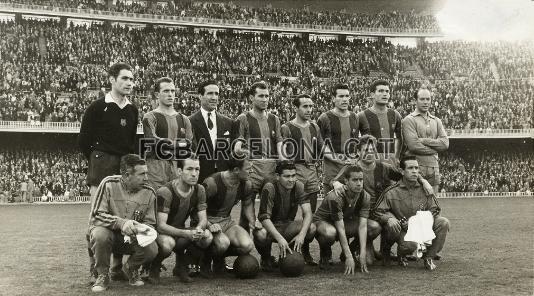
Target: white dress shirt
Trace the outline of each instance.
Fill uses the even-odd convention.
[[[213,127],[210,131],[209,127],[208,129],[212,143],[212,147],[215,148],[215,145],[217,137],[217,124],[216,119],[215,110],[214,110],[210,112],[210,117],[213,124]],[[208,126],[208,111],[207,111],[201,107],[201,113],[206,125],[207,128]]]

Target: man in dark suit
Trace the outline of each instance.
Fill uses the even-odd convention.
[[[216,112],[219,99],[219,88],[216,82],[210,80],[202,82],[197,89],[199,90],[201,109],[189,117],[192,127],[194,137],[197,149],[196,149],[200,162],[200,168],[199,183],[212,174],[221,171],[229,170],[227,162],[231,152],[230,145],[235,138],[234,129],[235,124],[233,120],[228,117]],[[219,146],[219,150],[214,148]]]

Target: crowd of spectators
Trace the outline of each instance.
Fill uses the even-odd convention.
[[[461,156],[450,153],[442,157],[439,162],[442,175],[440,190],[443,192],[534,192],[534,153],[530,152],[517,152],[473,152]]]
[[[116,1],[115,5],[108,6],[106,0],[101,1],[89,0],[12,0],[9,2],[47,6],[75,8],[146,14],[168,15],[209,19],[236,20],[251,24],[269,23],[280,24],[295,24],[318,25],[349,27],[354,29],[369,28],[392,28],[400,30],[413,29],[421,29],[433,31],[439,31],[439,26],[436,18],[432,15],[417,13],[413,11],[404,13],[393,11],[374,13],[355,13],[340,11],[331,11],[325,10],[319,11],[308,9],[285,9],[269,7],[252,7],[240,6],[233,3],[218,3],[183,1],[174,1],[172,5],[159,3],[151,5],[146,1]]]
[[[271,84],[271,110],[287,121],[292,115],[289,98],[305,91],[316,98],[316,115],[330,107],[330,86],[337,81],[347,82],[351,87],[354,111],[364,109],[368,103],[367,85],[377,76],[367,76],[372,71],[377,71],[392,80],[392,99],[389,105],[405,115],[413,110],[412,93],[423,82],[404,78],[401,74],[404,68],[417,61],[431,78],[434,97],[432,112],[443,120],[447,128],[466,129],[532,128],[534,52],[528,50],[530,43],[464,43],[450,42],[426,43],[417,50],[376,41],[316,40],[260,34],[243,34],[224,32],[192,31],[167,28],[132,28],[97,24],[64,26],[56,21],[25,20],[16,24],[12,22],[0,22],[0,116],[1,120],[79,122],[84,110],[98,95],[98,90],[109,86],[106,75],[107,66],[116,61],[126,61],[135,67],[136,96],[131,99],[142,109],[141,115],[155,107],[149,93],[154,80],[161,76],[172,76],[178,85],[177,109],[186,114],[190,114],[199,107],[192,93],[200,81],[208,77],[220,81],[222,98],[221,112],[234,117],[248,107],[245,91],[247,86],[259,79],[266,80]],[[440,75],[439,69],[449,69],[447,75],[472,72],[466,79],[437,80],[433,78],[452,78]],[[480,61],[489,56],[488,47],[495,58],[490,64]],[[496,71],[502,80],[485,79],[495,75],[491,71]]]
[[[485,80],[494,79],[496,75],[503,79],[516,79],[534,77],[534,60],[533,41],[509,42],[502,41],[496,42],[450,41],[443,41],[432,43],[425,43],[424,45],[412,50],[411,56],[414,56],[429,78],[438,79],[451,79],[457,77],[462,77],[469,80]]]
[[[32,148],[8,148],[2,147],[0,151],[0,202],[39,201],[72,201],[76,196],[88,196],[88,188],[85,184],[85,173],[86,161],[82,155],[71,147],[64,147],[60,149]],[[441,156],[439,163],[442,176],[439,192],[534,192],[534,154],[530,152],[475,152],[461,154],[447,153]]]
[[[86,162],[83,156],[72,148],[64,147],[55,151],[51,149],[43,149],[15,147],[7,148],[3,146],[0,150],[0,202],[31,201],[71,200],[77,196],[84,196],[88,195],[88,188],[85,184],[85,172]]]

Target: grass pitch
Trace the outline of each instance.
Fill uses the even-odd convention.
[[[164,262],[170,269],[162,274],[162,283],[156,287],[148,285],[140,288],[132,288],[123,282],[113,282],[106,295],[326,295],[534,295],[534,200],[530,198],[505,198],[500,199],[450,199],[440,200],[444,216],[451,220],[451,227],[441,261],[437,261],[438,269],[433,272],[426,271],[421,262],[410,262],[409,268],[372,266],[368,275],[358,273],[352,277],[342,275],[343,265],[338,263],[331,272],[322,272],[316,267],[306,267],[304,275],[295,279],[284,278],[278,273],[262,273],[254,280],[239,280],[234,278],[209,280],[198,279],[192,284],[180,284],[170,274],[175,258],[168,259]],[[0,206],[0,295],[70,295],[93,294],[87,285],[88,263],[85,239],[89,205],[57,205],[34,205]],[[312,245],[313,256],[318,260],[318,247],[316,241]],[[334,248],[334,258],[338,260],[340,249],[337,243]]]

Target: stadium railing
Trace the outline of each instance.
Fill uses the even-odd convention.
[[[527,137],[534,137],[534,129],[527,128],[525,129],[451,129],[447,130],[449,136],[455,138],[470,138],[474,136],[479,137],[522,137],[520,138]]]
[[[438,193],[437,196],[439,198],[484,198],[489,197],[487,198],[496,197],[533,197],[534,193],[532,192],[476,192],[447,192],[443,193]]]
[[[440,30],[428,29],[404,29],[400,30],[396,28],[375,28],[321,25],[277,23],[250,21],[217,19],[213,18],[185,17],[169,15],[142,14],[138,13],[118,12],[88,9],[83,9],[45,6],[14,3],[4,3],[0,2],[0,12],[23,13],[39,13],[43,15],[64,16],[76,18],[92,18],[101,20],[126,21],[130,21],[184,25],[233,28],[263,30],[285,31],[296,32],[310,32],[330,34],[346,34],[365,35],[388,36],[438,37],[443,36],[443,34]]]
[[[471,198],[487,198],[510,197],[534,197],[534,192],[487,192],[489,193],[481,192],[448,192],[444,193],[438,193],[437,196],[439,198],[452,198],[456,199]],[[60,203],[64,202],[77,203],[90,203],[90,196],[73,196],[66,198],[63,196],[59,196],[47,197],[46,201],[43,201],[41,196],[33,196],[33,202],[41,203]]]
[[[44,132],[67,133],[79,133],[81,124],[77,122],[52,122],[30,121],[0,121],[0,131],[11,131],[34,132]]]
[[[66,133],[78,133],[81,125],[79,122],[52,122],[30,121],[0,121],[0,131],[29,132],[43,132]],[[534,138],[534,128],[528,128],[524,129],[471,129],[467,130],[453,129],[446,130],[450,138],[483,138],[492,137],[527,138],[529,137]],[[138,129],[138,134],[143,134],[142,124],[139,124]]]

